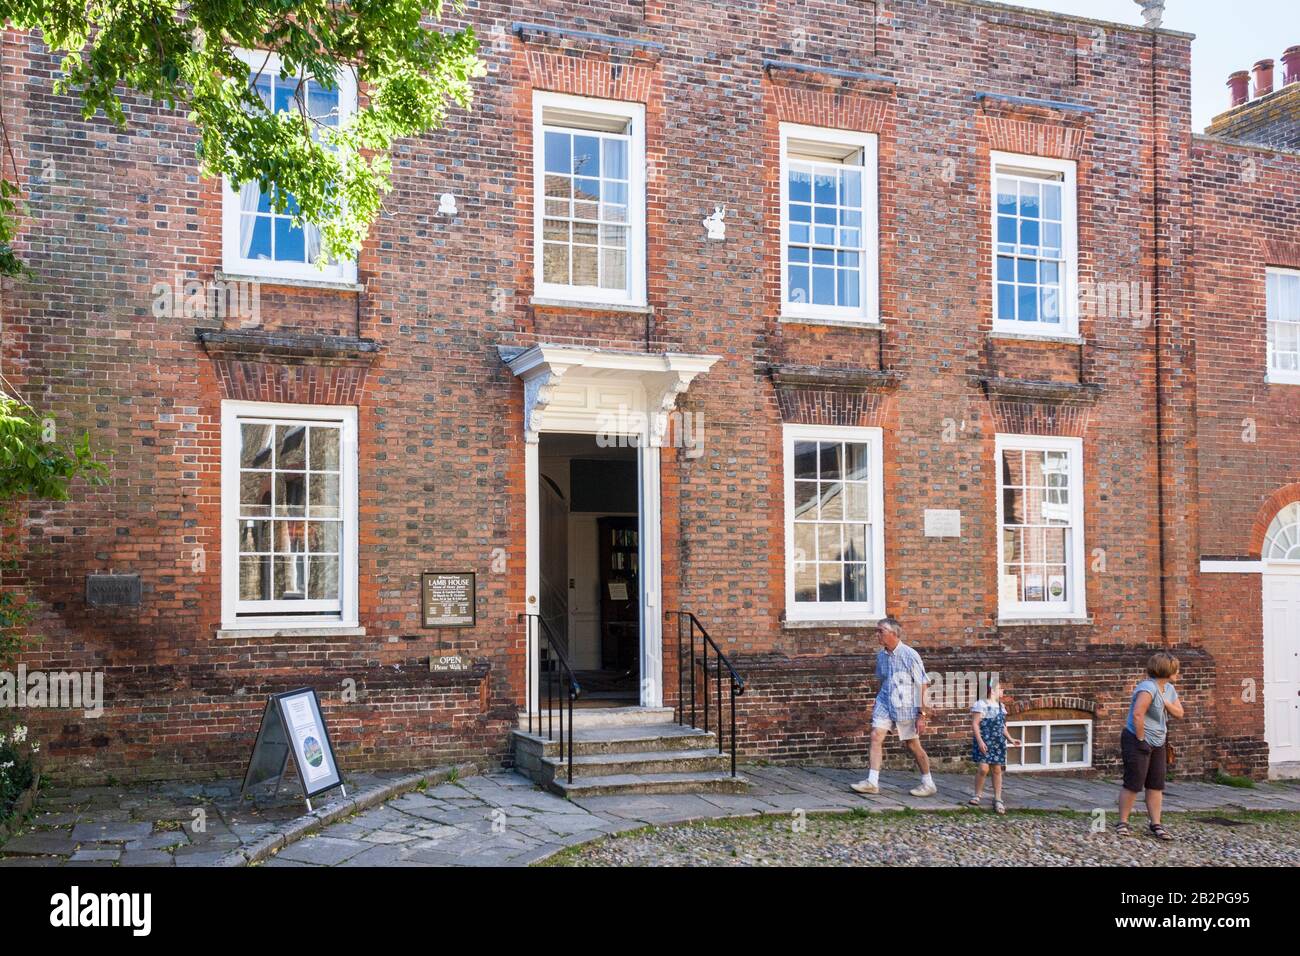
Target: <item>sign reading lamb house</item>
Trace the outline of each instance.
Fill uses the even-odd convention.
[[[474,627],[476,623],[476,591],[475,572],[425,572],[422,576],[422,626],[426,628],[451,627]]]
[[[330,740],[315,691],[309,687],[274,695],[268,700],[240,795],[250,788],[273,779],[277,779],[277,791],[285,772],[290,754],[294,757],[303,794],[310,810],[312,797],[335,787],[343,787]]]

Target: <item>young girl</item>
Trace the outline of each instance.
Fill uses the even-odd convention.
[[[990,769],[992,768],[994,792],[994,809],[999,814],[1005,814],[1006,808],[1002,798],[1003,773],[1006,762],[1006,746],[1008,742],[1019,746],[1019,742],[1009,734],[1006,725],[1007,711],[1003,703],[1003,692],[999,683],[991,682],[984,700],[978,701],[971,707],[973,736],[971,759],[978,765],[973,797],[968,805],[974,807],[980,806],[983,788]]]

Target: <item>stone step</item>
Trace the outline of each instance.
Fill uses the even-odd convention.
[[[575,782],[580,778],[604,777],[629,775],[646,776],[661,774],[692,774],[702,772],[729,771],[730,763],[729,755],[719,754],[715,747],[710,749],[679,750],[656,752],[613,753],[578,756],[573,757],[573,777]],[[562,778],[567,780],[568,772],[566,763],[557,757],[543,758],[538,782],[545,785]]]
[[[595,796],[639,794],[702,793],[745,793],[750,784],[743,776],[732,777],[728,770],[711,772],[643,774],[628,774],[575,778],[571,785],[564,777],[557,778],[549,787],[555,793],[573,799]]]
[[[675,710],[667,707],[657,708],[635,706],[623,707],[595,708],[574,708],[573,713],[573,725],[575,730],[602,727],[622,727],[652,724],[666,724],[675,722]],[[564,725],[568,727],[568,710],[548,712],[543,701],[543,708],[533,719],[533,728],[537,728],[540,717],[544,730],[549,714],[558,736],[560,724],[560,714],[564,714]],[[519,730],[528,731],[529,723],[527,713],[521,712],[518,719]]]
[[[572,737],[574,755],[580,755],[717,748],[717,739],[714,733],[672,723],[622,727],[575,728]],[[519,730],[513,731],[513,742],[516,753],[523,751],[538,757],[555,757],[561,754],[562,747],[557,727],[556,739],[552,740],[543,735],[531,734]]]

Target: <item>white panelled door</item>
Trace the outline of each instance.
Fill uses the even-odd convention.
[[[1264,573],[1263,580],[1265,736],[1270,749],[1270,763],[1284,763],[1300,761],[1300,573]]]

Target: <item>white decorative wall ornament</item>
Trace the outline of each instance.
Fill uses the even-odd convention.
[[[714,213],[701,221],[707,231],[707,240],[726,240],[726,226],[724,220],[726,211],[724,205],[716,205]]]
[[[445,193],[440,196],[438,209],[437,211],[439,215],[452,216],[458,215],[459,211],[457,207],[455,196],[449,193]]]

